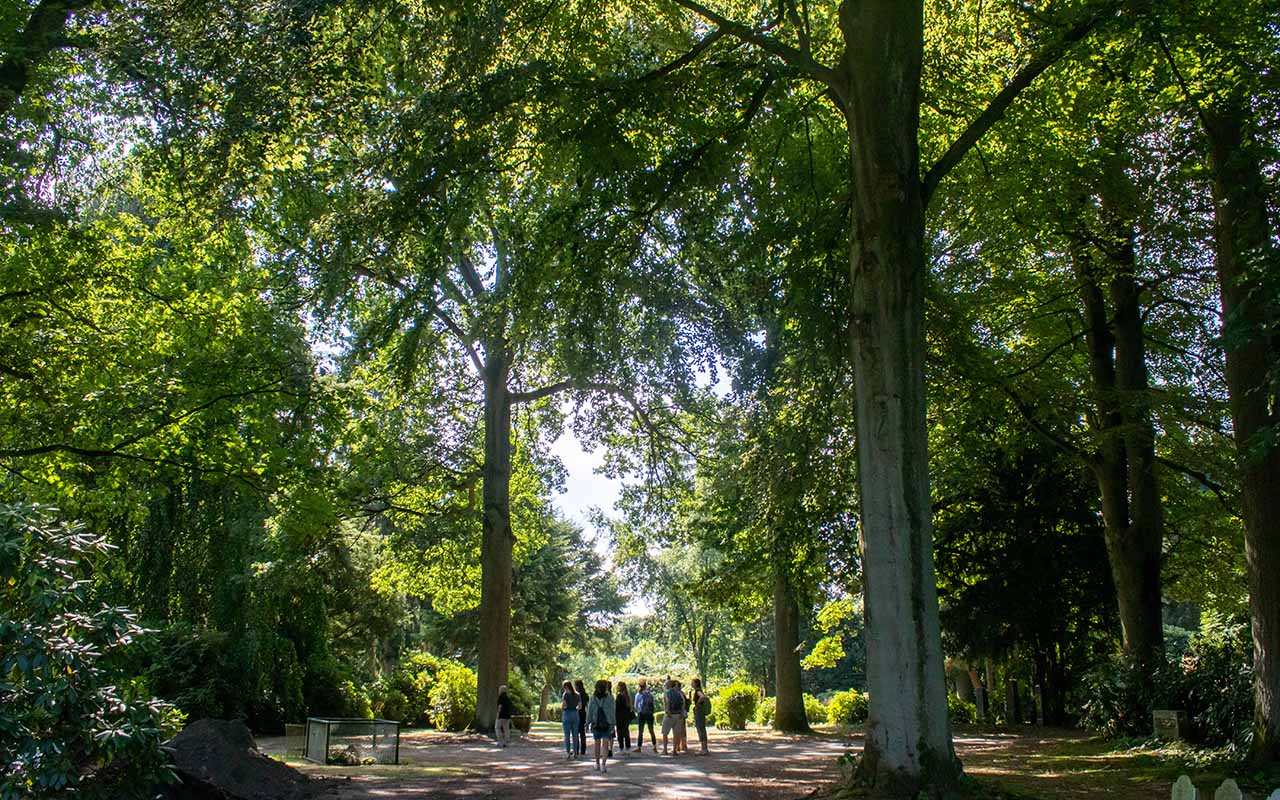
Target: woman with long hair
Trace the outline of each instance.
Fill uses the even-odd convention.
[[[619,749],[619,753],[627,753],[631,751],[631,739],[629,725],[633,717],[632,702],[626,683],[620,680],[615,698],[616,726]]]
[[[595,770],[607,773],[607,761],[610,754],[614,730],[617,724],[615,703],[607,680],[601,679],[596,681],[594,689],[588,703],[587,714],[594,742]]]
[[[580,755],[586,755],[586,735],[588,694],[582,679],[577,679],[574,683],[574,687],[579,699],[579,726],[576,739],[577,753]]]
[[[579,698],[574,686],[570,681],[566,680],[563,684],[561,712],[561,717],[566,755],[566,760],[571,760],[575,757],[577,749],[577,735],[579,728]]]

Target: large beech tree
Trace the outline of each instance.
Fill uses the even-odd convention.
[[[1274,196],[1266,177],[1277,165],[1275,134],[1266,130],[1277,112],[1274,87],[1277,12],[1273,3],[1215,3],[1177,3],[1168,15],[1152,13],[1148,31],[1154,50],[1163,56],[1174,74],[1175,96],[1199,124],[1207,145],[1214,214],[1213,247],[1225,326],[1223,339],[1233,432],[1237,448],[1254,653],[1255,704],[1252,758],[1259,763],[1280,761],[1280,581],[1275,580],[1280,567],[1280,449],[1275,440],[1280,418],[1280,394],[1277,390],[1277,298],[1280,257],[1274,239]]]
[[[925,352],[924,304],[926,277],[925,206],[943,178],[1002,115],[1020,91],[1095,27],[1110,5],[1084,9],[1055,31],[931,167],[921,170],[919,134],[925,3],[879,0],[842,3],[837,10],[783,2],[780,17],[766,28],[739,20],[771,19],[774,7],[727,10],[690,0],[673,0],[710,29],[691,53],[695,57],[722,39],[750,46],[786,71],[820,83],[845,124],[850,155],[848,192],[851,200],[850,268],[853,282],[849,334],[853,358],[867,642],[870,719],[859,779],[879,791],[901,795],[948,786],[959,775],[947,719],[932,551],[924,384]]]

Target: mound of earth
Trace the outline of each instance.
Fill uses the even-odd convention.
[[[181,783],[167,788],[163,796],[170,800],[303,800],[312,795],[312,787],[307,777],[285,764],[258,753],[251,733],[242,721],[203,719],[190,724],[166,745]]]

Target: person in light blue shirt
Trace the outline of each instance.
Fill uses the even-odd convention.
[[[637,723],[637,733],[636,752],[640,754],[643,750],[643,736],[646,725],[649,731],[652,747],[656,754],[657,749],[655,727],[655,701],[653,693],[649,688],[645,679],[640,679],[634,701],[634,707]]]

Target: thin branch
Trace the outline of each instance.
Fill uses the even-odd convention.
[[[990,102],[982,113],[974,119],[948,149],[928,171],[923,180],[923,200],[926,205],[940,182],[963,158],[972,147],[999,121],[1021,92],[1025,89],[1042,73],[1065,55],[1072,46],[1086,37],[1106,15],[1114,10],[1118,5],[1114,0],[1101,5],[1046,46],[1018,71],[1010,81]]]
[[[1006,384],[1000,382],[997,387],[1007,395],[1023,417],[1036,431],[1053,444],[1062,450],[1078,458],[1091,466],[1096,463],[1096,459],[1089,453],[1066,438],[1056,433],[1036,419],[1031,409],[1013,389]]]
[[[659,79],[676,71],[692,62],[729,32],[722,27],[716,27],[699,41],[686,53],[669,63],[647,73],[639,78],[641,82]]]
[[[535,401],[573,388],[575,384],[570,379],[547,385],[530,391],[509,393],[508,397],[511,404],[516,404]]]
[[[438,302],[433,298],[424,301],[427,308],[445,327],[465,350],[469,358],[479,374],[483,375],[484,371],[483,361],[476,350],[472,338],[468,337],[460,325],[441,308]],[[392,276],[380,274],[362,266],[357,266],[355,270],[356,274],[372,279],[397,289],[407,294],[410,290],[402,282]]]
[[[675,0],[676,4],[702,17],[734,37],[757,46],[780,59],[786,64],[800,69],[811,77],[829,86],[834,86],[838,83],[835,72],[830,68],[819,63],[808,54],[747,25],[729,19],[694,0]]]
[[[1193,478],[1204,487],[1215,494],[1226,511],[1235,517],[1240,518],[1240,512],[1229,502],[1229,494],[1226,488],[1212,479],[1205,473],[1194,469],[1157,455],[1154,459],[1163,466]]]

